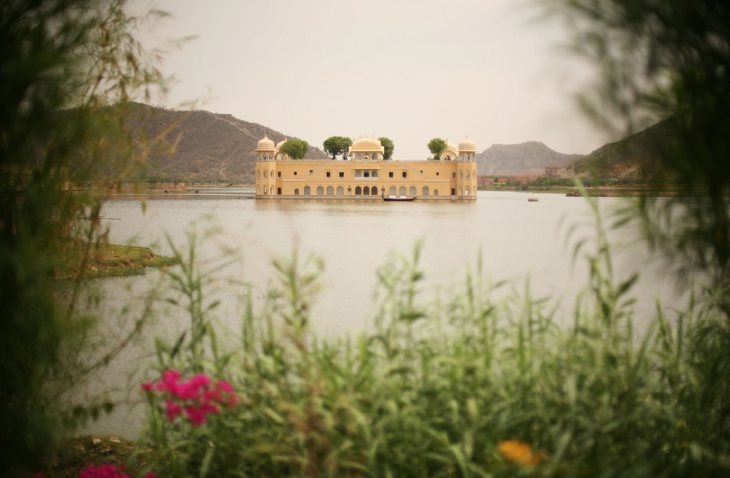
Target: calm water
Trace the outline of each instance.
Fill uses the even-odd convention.
[[[573,237],[573,241],[590,233],[592,219],[584,199],[554,195],[480,191],[476,203],[426,202],[398,203],[378,201],[259,201],[236,197],[233,190],[226,196],[197,195],[148,198],[144,214],[137,199],[116,199],[105,205],[104,216],[117,219],[108,221],[111,242],[145,245],[162,254],[171,252],[165,234],[183,248],[193,223],[199,232],[215,224],[221,232],[198,249],[201,260],[211,266],[222,257],[221,245],[239,250],[242,261],[225,269],[222,275],[250,283],[255,297],[264,294],[273,277],[272,260],[299,250],[301,255],[316,254],[325,260],[324,287],[313,309],[314,329],[321,335],[330,337],[364,329],[372,317],[376,270],[394,253],[410,254],[417,239],[425,239],[421,263],[428,279],[425,295],[433,294],[438,286],[446,287],[463,277],[468,267],[475,268],[481,251],[483,269],[493,280],[511,279],[520,290],[529,275],[534,295],[552,295],[562,302],[568,318],[576,295],[586,282],[587,268],[584,261],[572,262],[572,246],[566,235],[571,226],[584,225]],[[682,299],[672,281],[656,267],[649,265],[645,250],[627,231],[613,236],[614,243],[635,245],[617,250],[615,256],[621,276],[642,269],[643,276],[635,291],[639,299],[638,316],[649,317],[656,296],[677,305]],[[141,377],[129,375],[151,361],[152,341],[150,333],[142,342],[127,350],[92,389],[116,388],[119,393],[136,388]],[[142,278],[107,279],[98,283],[110,295],[107,305],[110,315],[143,294],[158,277],[155,272]],[[89,431],[134,437],[140,426],[141,408],[122,407],[113,414],[90,427]],[[240,304],[235,292],[221,292],[224,303],[217,315],[225,326],[237,331]],[[173,311],[163,314],[155,328],[156,334],[173,337],[186,326],[181,314]],[[124,328],[124,324],[106,324],[109,335]],[[621,199],[600,198],[603,208]],[[540,202],[528,202],[527,197],[538,197]],[[136,390],[129,397],[137,399]]]

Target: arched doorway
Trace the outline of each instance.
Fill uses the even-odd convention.
[[[322,186],[318,186],[316,191],[317,193],[317,195],[324,195],[324,188]]]
[[[355,190],[355,195],[362,195],[362,188],[359,186],[357,186]]]
[[[422,195],[425,196],[429,196],[429,188],[428,186],[424,186],[422,190]]]
[[[411,196],[415,196],[417,195],[417,191],[415,186],[411,186],[409,189],[409,195]]]
[[[295,189],[294,191],[294,195],[298,195],[300,194],[299,189]]]
[[[334,188],[332,186],[328,186],[327,189],[327,195],[334,195]]]
[[[337,195],[344,195],[344,188],[342,186],[338,186],[336,192]]]
[[[406,195],[406,188],[405,186],[401,186],[399,189],[399,195],[404,196]]]
[[[389,195],[394,196],[396,195],[396,188],[395,186],[391,186],[389,189]]]
[[[369,195],[370,193],[370,188],[367,186],[366,185],[363,189],[363,195]]]
[[[311,194],[310,185],[309,187],[308,185],[304,187],[303,192],[304,195],[309,195]]]
[[[437,188],[435,191],[434,189],[434,194],[432,195],[437,196],[439,195]]]

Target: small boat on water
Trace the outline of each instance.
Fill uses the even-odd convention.
[[[538,198],[528,198],[528,202],[538,202]]]
[[[383,195],[382,197],[384,201],[412,201],[416,199],[418,197],[414,196],[410,197],[402,195],[401,196],[391,195],[387,196]]]

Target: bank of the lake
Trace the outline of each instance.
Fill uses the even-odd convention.
[[[63,263],[64,267],[56,271],[56,279],[70,279],[80,277],[87,279],[94,279],[123,276],[130,276],[144,274],[147,269],[171,266],[178,263],[174,257],[155,254],[150,248],[137,246],[102,243],[92,244],[81,241],[66,241],[59,244],[59,251],[69,260]]]

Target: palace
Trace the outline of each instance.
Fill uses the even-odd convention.
[[[457,147],[448,141],[446,150],[441,154],[441,160],[413,161],[383,160],[384,148],[378,138],[362,137],[355,140],[349,150],[349,159],[341,161],[331,159],[303,160],[293,160],[279,152],[285,140],[276,145],[266,136],[258,142],[256,169],[256,198],[269,198],[364,199],[378,199],[382,196],[417,196],[419,200],[477,200],[477,166],[475,161],[476,149],[475,143],[467,137]]]

